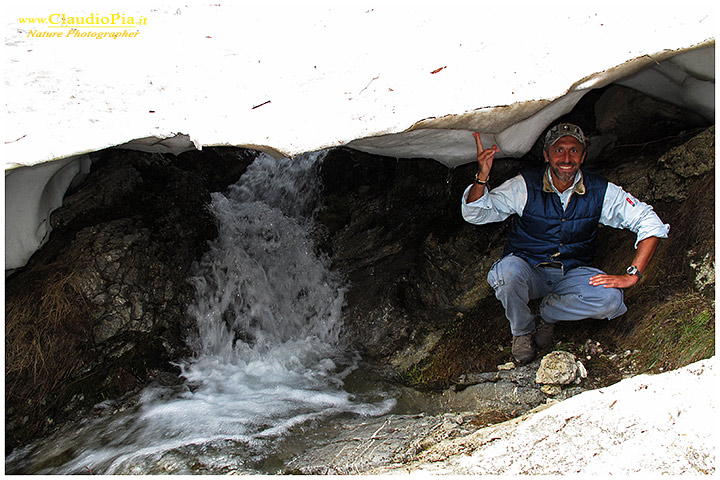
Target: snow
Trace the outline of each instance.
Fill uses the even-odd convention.
[[[549,475],[580,474],[583,478],[642,474],[644,479],[670,475],[715,473],[717,419],[716,402],[713,393],[716,387],[715,356],[671,372],[655,375],[640,375],[599,390],[592,390],[510,421],[482,429],[468,436],[446,441],[432,447],[415,463],[389,467],[374,473],[389,473],[396,468],[410,474],[503,475]]]
[[[682,5],[638,2],[570,2],[550,9],[545,2],[443,2],[442,7],[430,2],[209,2],[192,0],[184,3],[123,1],[122,6],[69,0],[63,3],[30,1],[4,4],[4,100],[3,148],[6,170],[6,270],[21,267],[47,236],[48,214],[58,206],[83,154],[118,145],[175,152],[211,145],[253,146],[284,156],[340,145],[397,156],[435,158],[449,166],[472,161],[475,147],[470,131],[481,130],[487,143],[498,143],[504,156],[523,154],[548,124],[571,108],[591,88],[637,74],[641,68],[656,64],[651,74],[665,85],[657,95],[669,95],[714,119],[714,40],[714,13],[711,1],[686,1]],[[62,14],[68,17],[109,17],[114,13],[147,21],[128,32],[138,34],[131,38],[78,38],[79,34],[103,32],[109,29],[32,27],[18,19]],[[684,56],[668,69],[665,60],[676,50],[710,45],[706,52]],[[71,157],[69,164],[14,173],[13,169]],[[30,35],[39,30],[64,33],[61,38],[40,38]],[[647,84],[644,78],[636,77],[635,84]],[[405,132],[420,121],[419,129]]]
[[[49,221],[51,212],[62,204],[63,196],[78,174],[89,172],[91,163],[88,155],[80,155],[38,165],[34,167],[17,168],[6,172],[5,183],[5,219],[6,269],[22,266],[32,254],[46,239],[50,231]]]

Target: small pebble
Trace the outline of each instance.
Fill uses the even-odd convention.
[[[509,362],[507,363],[502,365],[498,365],[497,368],[499,371],[506,370],[513,370],[516,366],[513,362]]]

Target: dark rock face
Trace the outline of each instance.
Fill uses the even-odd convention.
[[[322,167],[325,205],[319,220],[326,226],[327,236],[323,247],[330,253],[335,268],[346,274],[351,285],[345,317],[348,338],[370,359],[387,359],[415,338],[419,340],[427,333],[445,326],[458,315],[477,306],[478,302],[492,293],[484,278],[489,267],[502,249],[505,226],[474,231],[460,216],[460,196],[474,173],[472,165],[451,170],[430,159],[394,159],[370,155],[347,149],[336,149],[329,153]],[[522,162],[509,160],[499,165],[493,177],[502,182]]]
[[[6,425],[8,449],[58,423],[72,414],[105,399],[118,397],[139,387],[162,372],[173,370],[168,362],[189,354],[184,340],[188,329],[195,327],[184,314],[194,292],[186,280],[191,264],[205,252],[207,242],[218,234],[213,219],[206,208],[212,191],[222,189],[237,179],[257,154],[249,150],[218,148],[184,154],[178,157],[123,150],[108,150],[95,154],[93,169],[79,189],[66,196],[63,206],[52,214],[53,232],[47,244],[33,256],[27,266],[7,278],[6,305]]]
[[[695,118],[695,115],[686,113],[678,107],[656,101],[647,96],[632,89],[618,85],[614,85],[607,88],[596,102],[594,108],[597,129],[602,133],[614,135],[621,144],[633,144],[656,140],[661,137],[671,135],[687,127],[690,120]]]

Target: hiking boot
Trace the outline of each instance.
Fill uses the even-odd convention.
[[[519,364],[523,365],[532,361],[536,355],[535,345],[533,343],[533,337],[531,333],[526,335],[518,336],[513,336],[512,345],[512,355]]]
[[[536,329],[534,333],[534,337],[535,343],[540,349],[546,349],[552,345],[552,340],[554,329],[554,324],[548,323],[540,318]]]

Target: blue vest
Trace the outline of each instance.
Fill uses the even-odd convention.
[[[546,174],[546,168],[521,172],[527,186],[528,197],[522,215],[514,219],[513,226],[505,247],[504,255],[513,254],[524,259],[534,266],[545,264],[561,267],[566,271],[577,266],[590,265],[594,256],[594,241],[596,237],[608,180],[588,172],[582,171],[584,188],[584,193],[573,192],[568,203],[567,209],[563,210],[559,196],[554,190],[550,192],[544,191],[543,179]]]

